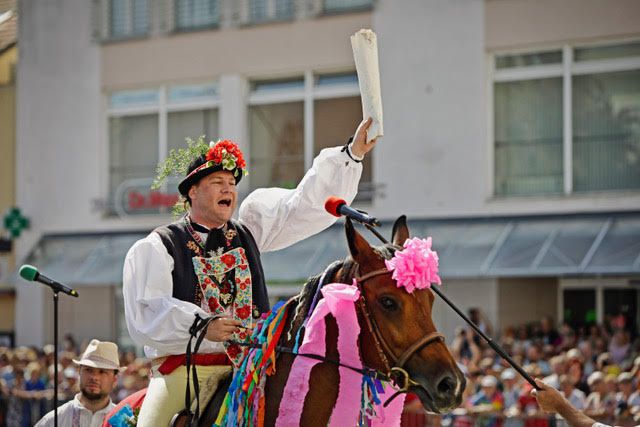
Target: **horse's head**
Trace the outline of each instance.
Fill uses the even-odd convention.
[[[392,239],[393,243],[374,248],[355,230],[350,220],[346,220],[346,232],[351,256],[358,267],[357,278],[363,299],[359,305],[359,314],[362,332],[361,350],[364,364],[382,371],[391,371],[395,378],[409,386],[409,390],[419,396],[426,409],[438,413],[447,412],[460,405],[465,384],[465,379],[447,347],[442,336],[437,331],[431,318],[434,295],[430,289],[415,289],[411,294],[403,287],[398,287],[391,274],[387,274],[384,260],[392,258],[396,249],[401,250],[403,244],[409,237],[405,217],[401,216],[394,225]]]

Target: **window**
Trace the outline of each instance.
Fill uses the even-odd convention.
[[[303,102],[287,102],[277,104],[257,105],[249,108],[251,168],[250,182],[252,188],[267,186],[274,186],[286,188],[294,188],[305,173],[304,154],[304,113]]]
[[[180,31],[186,31],[210,28],[218,26],[219,22],[219,0],[175,0],[175,28]]]
[[[159,156],[158,145],[158,114],[143,114],[134,116],[114,117],[109,120],[110,146],[110,186],[112,194],[122,184],[134,179],[153,177]]]
[[[289,20],[293,18],[294,12],[293,0],[249,0],[248,7],[249,21],[252,23]]]
[[[640,69],[638,70],[582,75],[573,77],[573,181],[574,191],[611,190],[636,189],[640,188]]]
[[[186,136],[195,138],[201,135],[211,139],[217,139],[218,131],[217,88],[215,84],[203,84],[166,87],[157,89],[117,92],[110,95],[109,124],[109,213],[121,215],[166,213],[177,199],[177,180],[169,181],[168,186],[158,191],[150,191],[150,186],[156,174],[156,165],[174,148],[183,147]]]
[[[564,308],[563,306],[564,316],[564,321],[576,329],[580,327],[587,327],[597,323],[596,302],[596,291],[592,289],[565,289],[563,292]]]
[[[111,39],[125,38],[143,36],[147,34],[149,30],[149,23],[148,0],[109,0],[108,8],[109,20],[109,25],[108,34]]]
[[[536,194],[541,193],[561,193],[563,189],[562,157],[563,153],[562,138],[563,134],[562,121],[562,83],[560,78],[495,83],[495,153],[496,193],[503,195]]]
[[[313,159],[322,148],[344,145],[362,118],[362,114],[357,77],[354,73],[345,73],[316,75],[308,71],[304,76],[286,79],[252,82],[249,103],[249,122],[250,158],[251,172],[249,176],[251,189],[275,186],[289,188],[295,187],[311,165]],[[358,197],[359,201],[370,201],[373,196],[371,153],[365,159]]]
[[[493,78],[494,110],[493,142],[494,148],[494,193],[499,196],[526,195],[640,189],[640,41],[622,44],[601,46],[572,47],[566,46],[561,50],[495,56]]]
[[[337,13],[346,11],[359,10],[367,10],[373,7],[373,0],[324,0],[324,11],[328,13]]]
[[[322,99],[314,101],[314,157],[324,148],[344,145],[347,141],[348,137],[352,135],[357,125],[362,119],[362,111],[361,100],[359,96],[331,99]],[[358,193],[358,200],[373,200],[374,190],[372,183],[372,152],[366,155],[363,164],[363,171]]]

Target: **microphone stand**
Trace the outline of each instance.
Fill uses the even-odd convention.
[[[58,289],[53,291],[54,315],[54,427],[58,427],[58,307],[59,293]]]
[[[61,291],[77,298],[79,293],[39,273],[35,267],[25,264],[20,269],[19,273],[22,278],[29,281],[37,281],[50,287],[53,291],[54,319],[54,356],[53,360],[54,366],[54,425],[56,427],[58,426],[58,346],[58,324],[59,312],[58,308],[59,296],[59,292]]]

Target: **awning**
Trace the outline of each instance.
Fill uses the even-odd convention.
[[[148,232],[139,232],[135,233],[126,233],[58,235],[44,235],[24,262],[35,266],[42,274],[72,287],[83,286],[118,284],[122,282],[122,269],[127,251],[137,240],[143,238]],[[9,281],[14,284],[21,279],[16,272]]]
[[[640,213],[608,214],[445,219],[435,220],[408,220],[411,235],[423,237],[432,236],[434,249],[439,253],[441,277],[446,278],[512,277],[640,275]],[[262,256],[266,277],[271,281],[296,281],[321,272],[322,268],[334,260],[344,258],[348,250],[342,226],[333,226],[329,230],[284,250]],[[390,238],[391,223],[384,223],[380,231],[385,237]],[[377,238],[364,229],[364,236],[374,245],[379,244]]]
[[[426,220],[408,220],[412,236],[432,236],[434,248],[439,253],[441,277],[447,278],[585,276],[640,275],[640,212],[631,213],[514,217],[470,218]],[[121,283],[124,257],[134,242],[146,235],[147,231],[103,234],[61,235],[44,235],[25,263],[34,265],[44,274],[72,286],[85,286]],[[269,283],[304,283],[308,277],[318,274],[333,261],[346,258],[348,251],[343,225],[339,223],[319,234],[281,251],[262,254],[265,274]],[[392,222],[384,222],[379,232],[390,239]],[[380,244],[376,238],[364,228],[360,228],[363,235],[374,245]],[[19,280],[15,274],[13,283]]]

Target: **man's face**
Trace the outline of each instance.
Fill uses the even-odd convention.
[[[494,386],[482,386],[481,388],[484,395],[488,397],[492,397],[495,393],[497,390],[498,389]]]
[[[625,382],[620,382],[618,385],[619,390],[625,394],[627,395],[632,393],[633,388],[632,383],[627,381],[623,381]]]
[[[227,171],[217,171],[203,178],[196,184],[191,187],[189,191],[189,197],[191,198],[192,212],[194,216],[205,219],[208,223],[207,225],[221,226],[231,218],[237,205],[237,191],[235,178],[231,172]]]
[[[604,381],[602,380],[598,380],[589,387],[594,391],[602,393],[602,392],[606,391],[606,386]]]
[[[84,397],[92,401],[97,401],[102,399],[109,395],[115,386],[117,381],[117,375],[113,369],[108,369],[96,368],[85,366],[81,366],[80,373],[80,389]]]

